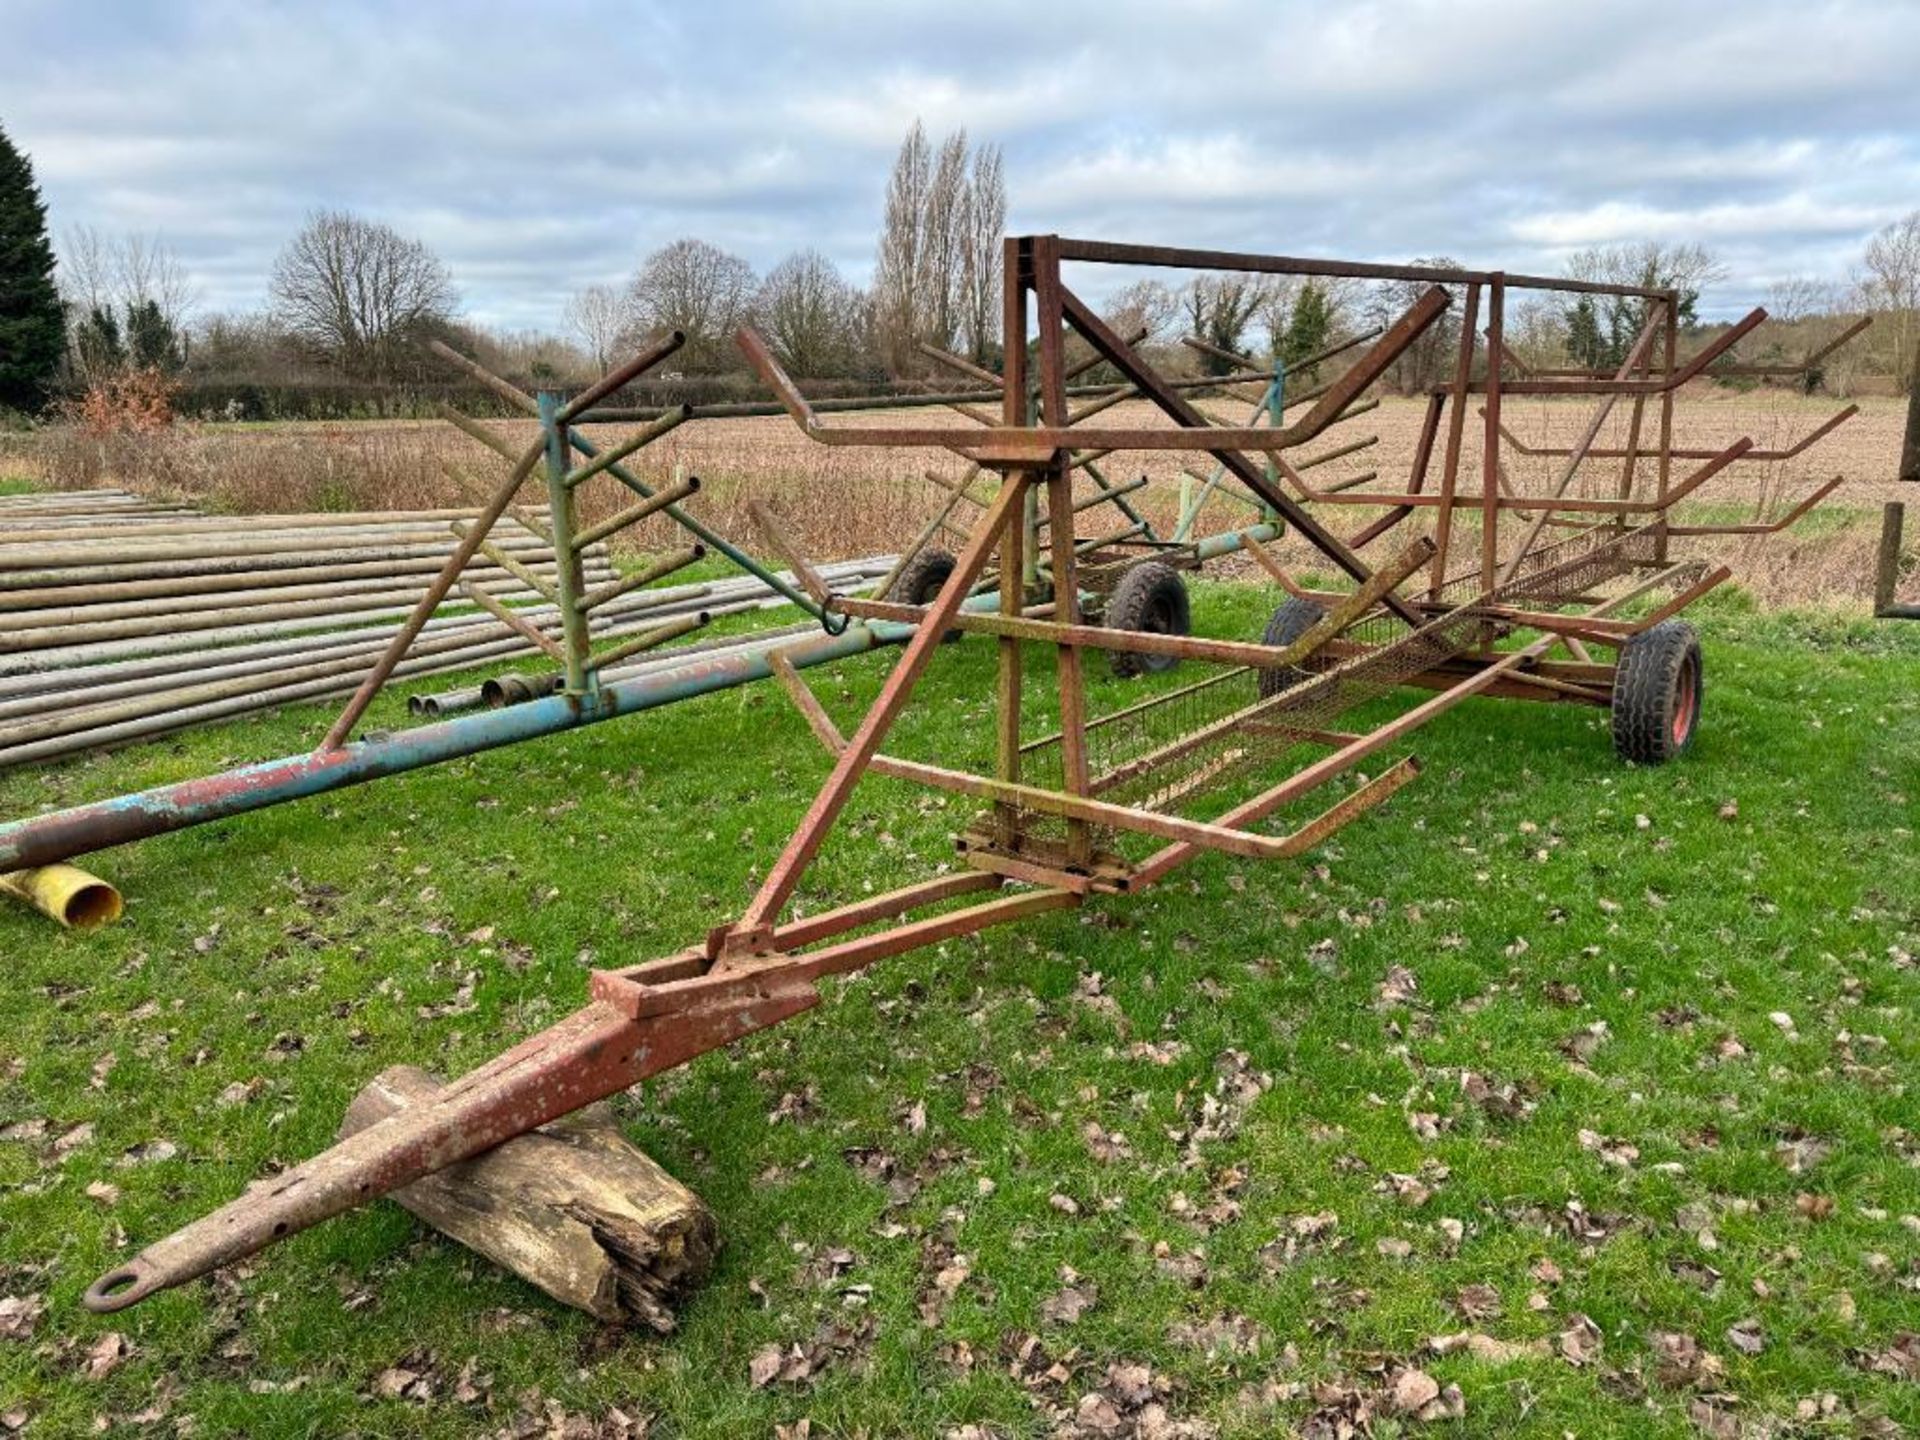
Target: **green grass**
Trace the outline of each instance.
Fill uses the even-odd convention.
[[[1204,859],[1154,891],[898,959],[830,989],[820,1009],[620,1100],[629,1134],[716,1207],[727,1242],[720,1268],[671,1339],[605,1333],[381,1204],[296,1237],[229,1279],[172,1292],[117,1318],[87,1316],[77,1296],[114,1258],[229,1199],[249,1180],[324,1146],[354,1089],[392,1062],[458,1072],[583,1002],[587,969],[663,954],[736,911],[824,775],[827,762],[779,691],[762,686],[149,842],[94,862],[130,899],[123,926],[86,939],[1,911],[0,1126],[44,1120],[43,1134],[0,1143],[0,1294],[46,1297],[31,1340],[0,1340],[0,1411],[32,1415],[29,1434],[69,1435],[160,1402],[197,1434],[457,1436],[502,1430],[524,1409],[653,1417],[655,1436],[760,1436],[805,1417],[817,1435],[1045,1434],[1121,1360],[1149,1366],[1173,1415],[1248,1437],[1309,1425],[1323,1381],[1371,1393],[1402,1362],[1462,1388],[1466,1419],[1408,1429],[1521,1436],[1693,1435],[1696,1391],[1656,1376],[1654,1336],[1692,1335],[1726,1370],[1703,1384],[1742,1422],[1807,1436],[1920,1423],[1920,1386],[1872,1368],[1920,1312],[1920,1133],[1911,1098],[1919,1070],[1920,629],[1752,614],[1725,600],[1706,608],[1708,717],[1696,752],[1662,771],[1620,766],[1598,712],[1471,700],[1414,737],[1424,778],[1300,864]],[[0,814],[12,816],[300,748],[322,720],[302,709],[0,782]],[[969,812],[893,782],[870,781],[826,852],[812,904],[924,874]],[[943,650],[911,723],[913,754],[978,750],[993,652],[971,643]],[[1605,1337],[1594,1361],[1427,1354],[1428,1337],[1464,1330],[1550,1343],[1584,1313]],[[838,1327],[844,1344],[805,1385],[752,1386],[753,1354]],[[874,693],[887,661],[871,657],[813,674],[843,724]],[[1256,592],[1207,586],[1198,606],[1206,634],[1254,633]],[[1260,1339],[1253,1354],[1206,1355],[1176,1327],[1244,1316]],[[429,1401],[369,1398],[375,1376],[403,1362],[434,1377]],[[1068,1266],[1098,1299],[1071,1327],[1042,1319]],[[919,1308],[955,1251],[972,1272],[929,1326]],[[846,1154],[879,1149],[919,1190],[894,1198]],[[116,1330],[132,1353],[104,1379],[83,1376],[88,1350]],[[1512,1090],[1524,1113],[1463,1094],[1463,1070]],[[1491,1286],[1501,1313],[1468,1321],[1456,1307],[1464,1286]],[[1031,1387],[1009,1373],[1027,1334],[1044,1343]],[[1418,977],[1410,1003],[1380,1001],[1392,965]],[[1129,1154],[1095,1158],[1086,1128],[1124,1135]],[[423,1019],[472,975],[472,1010]],[[1792,1426],[1796,1405],[1833,1393],[1837,1412]],[[1726,1331],[1752,1318],[1765,1348],[1745,1355]],[[254,1100],[222,1108],[223,1088],[260,1078]],[[1599,1024],[1605,1038],[1579,1063],[1569,1041]],[[86,1122],[92,1138],[58,1157],[53,1139]],[[1780,1158],[1797,1141],[1818,1159],[1797,1175]],[[1639,1152],[1616,1165],[1582,1131]],[[1171,1272],[1198,1250],[1204,1284]],[[178,1154],[129,1163],[160,1138]]]

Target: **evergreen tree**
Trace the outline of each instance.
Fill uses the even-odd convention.
[[[120,327],[111,306],[92,306],[74,329],[74,351],[83,380],[91,380],[117,371],[124,367],[128,358]]]
[[[53,277],[55,261],[47,233],[46,212],[28,160],[0,129],[0,408],[37,412],[48,400],[64,346],[64,315]]]
[[[127,355],[135,367],[155,369],[167,374],[176,373],[185,366],[185,348],[178,330],[161,309],[157,301],[150,298],[128,305],[125,329]]]
[[[1325,349],[1331,333],[1333,316],[1325,291],[1309,280],[1302,288],[1293,305],[1281,345],[1281,357],[1290,372],[1299,363]]]
[[[1568,323],[1568,351],[1575,365],[1589,369],[1597,370],[1605,368],[1609,341],[1602,333],[1594,303],[1590,295],[1582,295],[1571,311]]]

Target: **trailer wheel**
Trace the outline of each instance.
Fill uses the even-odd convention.
[[[899,603],[921,606],[932,604],[955,569],[956,561],[953,555],[941,549],[929,547],[923,549],[910,560],[890,587],[887,598]],[[956,643],[963,634],[958,628],[951,628],[943,638],[943,643]]]
[[[925,605],[932,603],[955,569],[956,561],[952,554],[937,548],[924,548],[909,561],[892,584],[887,598],[900,604]]]
[[[1695,628],[1683,621],[1667,620],[1629,639],[1620,650],[1611,707],[1614,748],[1623,759],[1640,764],[1661,764],[1678,756],[1691,746],[1697,729],[1703,695],[1702,656]]]
[[[1124,571],[1108,602],[1104,622],[1108,628],[1153,634],[1188,635],[1191,629],[1190,602],[1186,586],[1180,574],[1166,564],[1146,560]],[[1143,674],[1167,672],[1179,663],[1175,656],[1118,651],[1110,652],[1111,671],[1120,678],[1133,678]]]
[[[1289,597],[1274,610],[1262,637],[1262,643],[1271,647],[1284,647],[1299,639],[1325,616],[1325,609],[1315,602],[1298,597]],[[1258,675],[1258,691],[1261,698],[1269,698],[1291,688],[1307,678],[1310,672],[1297,666],[1261,669]]]

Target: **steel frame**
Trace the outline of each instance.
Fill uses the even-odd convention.
[[[972,412],[973,428],[828,426],[750,330],[740,344],[803,429],[823,444],[939,446],[998,476],[938,596],[922,608],[838,598],[814,577],[808,598],[826,617],[910,629],[911,638],[858,726],[844,735],[799,676],[808,646],[766,660],[832,758],[830,773],[743,912],[677,954],[592,974],[590,1004],[415,1107],[365,1130],[114,1267],[86,1292],[90,1308],[116,1311],[609,1094],[811,1008],[820,980],[931,944],[1149,885],[1207,850],[1255,858],[1296,857],[1385,800],[1418,775],[1418,760],[1405,756],[1326,803],[1326,786],[1476,694],[1606,705],[1614,667],[1592,661],[1586,646],[1618,646],[1726,579],[1727,569],[1671,556],[1669,511],[1705,477],[1673,477],[1674,458],[1704,458],[1708,474],[1751,456],[1750,441],[1699,457],[1673,446],[1673,394],[1765,318],[1759,310],[1683,365],[1677,357],[1678,298],[1671,292],[1486,272],[1243,255],[1032,236],[1005,243],[1005,368],[998,415]],[[1327,619],[1284,647],[1116,631],[1084,622],[1074,482],[1092,452],[1156,449],[1201,452],[1352,581],[1353,590],[1325,594]],[[1063,283],[1064,263],[1121,264],[1428,282],[1429,288],[1291,423],[1282,394],[1262,395],[1263,425],[1217,426]],[[811,916],[790,916],[790,902],[862,778],[873,772],[980,799],[986,808],[959,841],[967,867]],[[1430,396],[1412,474],[1400,490],[1312,490],[1283,455],[1323,433],[1453,302],[1446,285],[1463,290],[1465,315],[1451,380]],[[886,754],[882,747],[951,629],[985,633],[997,647],[996,760],[990,775]],[[1647,327],[1618,371],[1509,378],[1501,329],[1513,290],[1595,292],[1644,300]],[[1503,398],[1513,394],[1594,398],[1597,412],[1545,494],[1502,492]],[[1145,649],[1227,668],[1218,675],[1090,717],[1083,665],[1087,649]],[[1068,331],[1079,335],[1172,425],[1084,426],[1105,404],[1069,408]],[[1164,735],[1104,770],[1108,738],[1196,698],[1216,705],[1208,721]],[[1042,738],[1022,734],[1022,689],[1035,682],[1033,645],[1052,653],[1059,726]],[[1368,730],[1339,730],[1330,722],[1406,684],[1437,693]],[[1625,458],[1614,502],[1600,509],[1568,493],[1577,469],[1594,458]],[[1413,516],[1433,511],[1434,528],[1377,564],[1362,553]],[[1326,502],[1371,504],[1385,513],[1348,537],[1313,512]],[[1632,402],[1625,457],[1593,454],[1606,415],[1621,398]],[[565,433],[552,428],[518,464],[569,475]],[[1180,813],[1251,772],[1259,783],[1209,819]],[[1459,486],[1470,411],[1479,410],[1482,486]],[[1256,535],[1238,542],[1289,591],[1308,596]],[[1279,835],[1257,827],[1302,799],[1321,807]],[[1263,769],[1302,746],[1323,753],[1277,778]],[[1030,582],[1044,557],[1052,573],[1051,599],[1038,604]],[[591,399],[551,413],[555,427],[590,410]],[[1647,403],[1658,406],[1656,437],[1640,446]],[[1518,542],[1502,543],[1506,516],[1523,524]],[[1740,533],[1747,527],[1694,526],[1687,534]],[[1442,458],[1437,491],[1425,487],[1436,451]],[[1098,478],[1100,504],[1124,500]],[[594,703],[586,675],[572,704]],[[1477,544],[1457,532],[1478,519]]]

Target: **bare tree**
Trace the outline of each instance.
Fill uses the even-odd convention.
[[[1836,311],[1840,304],[1840,291],[1834,284],[1803,275],[1790,275],[1772,283],[1768,288],[1767,309],[1771,319],[1785,325],[1792,325]]]
[[[1894,372],[1904,386],[1911,382],[1915,368],[1916,333],[1920,333],[1920,209],[1878,231],[1869,241],[1863,260],[1860,294],[1867,307],[1880,313],[1881,324],[1892,332]]]
[[[596,368],[602,372],[610,369],[622,347],[621,340],[633,327],[632,308],[627,297],[611,287],[597,284],[584,287],[571,297],[563,315],[568,332],[582,343]]]
[[[1688,327],[1698,324],[1697,305],[1704,290],[1725,278],[1726,268],[1708,247],[1693,243],[1669,245],[1651,241],[1588,248],[1575,253],[1567,261],[1564,272],[1572,278],[1618,286],[1666,289],[1677,291],[1681,326]],[[1644,304],[1625,301],[1609,305],[1609,313],[1601,317],[1614,331],[1625,335],[1613,348],[1630,347],[1633,336],[1643,322]]]
[[[447,267],[422,243],[405,237],[389,226],[342,211],[316,211],[276,260],[270,286],[276,317],[292,334],[351,375],[383,378],[392,372],[404,346],[430,323],[448,318],[457,298]]]
[[[1399,355],[1388,370],[1387,380],[1400,394],[1413,394],[1451,378],[1461,338],[1461,295],[1457,289],[1452,291],[1454,303]],[[1375,326],[1390,326],[1431,288],[1431,282],[1424,280],[1381,281],[1372,291],[1365,308],[1367,320]],[[1440,269],[1460,269],[1457,261],[1445,256],[1413,259],[1409,266]]]
[[[86,226],[73,226],[63,235],[60,277],[70,316],[69,362],[85,383],[129,365],[176,371],[186,363],[188,322],[195,298],[191,283],[169,246],[159,235],[108,235]]]
[[[682,354],[686,370],[696,373],[717,373],[736,368],[741,362],[732,337],[736,328],[746,320],[758,281],[750,263],[703,240],[685,237],[651,253],[629,289],[633,315],[642,326],[654,331],[682,330],[687,338]]]
[[[938,151],[927,195],[921,256],[922,272],[917,289],[924,303],[917,327],[918,337],[950,349],[960,328],[964,242],[963,228],[968,200],[968,142],[964,128],[948,136]]]
[[[947,349],[962,343],[982,364],[993,359],[998,334],[1001,281],[1001,241],[1007,206],[1002,157],[997,147],[970,148],[964,129],[947,136],[935,153],[929,146],[923,126],[917,120],[905,136],[890,176],[875,276],[874,298],[882,352],[888,368],[897,374],[920,368],[915,342],[928,341]]]
[[[962,215],[961,311],[967,349],[975,363],[990,363],[998,346],[1002,284],[1002,241],[1006,222],[1007,200],[1000,147],[987,144],[975,152]]]
[[[1236,273],[1197,275],[1181,292],[1180,301],[1192,335],[1220,349],[1235,352],[1243,351],[1245,331],[1260,307],[1267,290],[1261,277]],[[1203,368],[1212,373],[1223,374],[1235,367],[1219,356],[1207,355]]]
[[[874,285],[878,325],[886,365],[897,374],[910,366],[923,312],[920,286],[925,273],[926,215],[931,178],[931,160],[924,128],[917,118],[905,137],[889,177]]]
[[[70,305],[123,312],[151,303],[170,327],[185,329],[195,303],[193,287],[172,250],[160,235],[110,236],[85,225],[74,225],[63,235],[60,274]]]
[[[1129,284],[1113,294],[1102,308],[1103,317],[1123,337],[1146,331],[1142,344],[1150,345],[1166,338],[1181,312],[1181,298],[1162,281],[1142,278]]]
[[[754,315],[779,359],[795,376],[820,378],[847,374],[858,358],[860,296],[826,257],[810,249],[787,257],[769,272],[753,302]]]

